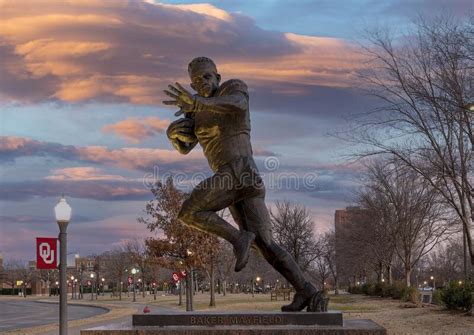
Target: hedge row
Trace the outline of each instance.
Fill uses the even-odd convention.
[[[472,294],[474,291],[474,285],[471,283],[461,283],[453,281],[446,287],[435,290],[432,297],[432,302],[436,304],[443,305],[450,310],[460,310],[467,311],[471,309],[472,305]],[[383,283],[379,283],[375,284],[365,284],[358,286],[349,287],[349,292],[353,294],[365,294],[371,296],[388,297],[418,304],[420,301],[420,295],[418,291],[415,287],[405,287],[398,283],[390,285]]]
[[[419,296],[417,289],[413,287],[406,287],[398,283],[391,285],[383,283],[369,284],[371,283],[358,286],[350,287],[349,292],[353,294],[365,294],[370,296],[389,297],[396,299],[400,299],[407,302],[420,303]]]

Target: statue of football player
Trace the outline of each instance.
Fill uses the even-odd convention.
[[[311,311],[325,310],[321,291],[317,291],[313,285],[306,280],[301,270],[289,253],[273,241],[271,231],[271,221],[265,202],[265,189],[253,158],[250,137],[249,98],[247,85],[242,80],[232,79],[220,84],[221,78],[213,61],[205,57],[197,57],[190,62],[188,69],[192,88],[198,93],[194,95],[178,84],[170,85],[164,92],[173,100],[163,101],[167,105],[176,105],[181,109],[174,115],[183,117],[171,123],[167,131],[167,135],[174,148],[183,154],[187,154],[199,143],[202,148],[214,175],[200,183],[183,204],[178,217],[183,223],[208,233],[214,234],[232,243],[236,259],[235,271],[243,270],[247,262],[252,244],[258,249],[268,262],[292,284],[296,291],[292,303],[282,307],[282,311],[300,311],[306,307]],[[236,228],[215,213],[228,207],[240,230]]]

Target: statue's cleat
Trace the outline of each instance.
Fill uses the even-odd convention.
[[[329,298],[325,295],[323,291],[319,291],[311,297],[307,307],[307,311],[310,312],[327,312],[327,307],[329,300]]]
[[[234,248],[234,252],[237,260],[234,268],[235,272],[241,271],[247,264],[250,253],[250,248],[255,238],[255,234],[251,232],[247,231],[243,231],[237,242],[235,243]]]
[[[310,283],[306,283],[303,292],[298,292],[294,294],[293,300],[290,304],[282,306],[281,308],[282,312],[295,312],[300,311],[307,307],[311,300],[314,295],[318,293],[318,292]]]

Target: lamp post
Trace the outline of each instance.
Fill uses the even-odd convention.
[[[74,278],[75,280],[74,276],[71,276],[71,299],[74,299]]]
[[[93,300],[93,295],[94,283],[93,281],[95,276],[94,273],[92,273],[90,274],[91,282],[91,300]]]
[[[259,286],[261,279],[261,277],[257,276],[256,278],[257,286]],[[256,292],[259,293],[259,291]]]
[[[435,284],[435,280],[434,276],[431,276],[430,278],[433,284],[433,290],[435,290],[436,289]]]
[[[77,286],[78,279],[76,279],[78,278],[74,279],[74,293],[75,299],[78,299]]]
[[[132,273],[133,287],[132,286],[133,292],[133,302],[136,302],[135,281],[135,274],[138,273],[139,270],[135,269],[137,268],[132,268],[131,273]]]
[[[60,335],[67,335],[67,262],[67,228],[71,215],[71,209],[63,195],[54,209],[55,211],[56,220],[60,230],[59,238],[60,244]]]

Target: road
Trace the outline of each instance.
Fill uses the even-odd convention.
[[[7,301],[9,300],[0,302],[0,332],[15,329],[42,325],[59,322],[59,304],[55,303],[44,303],[32,301]],[[73,320],[86,318],[105,313],[108,311],[100,307],[72,305],[68,305],[68,320]]]

